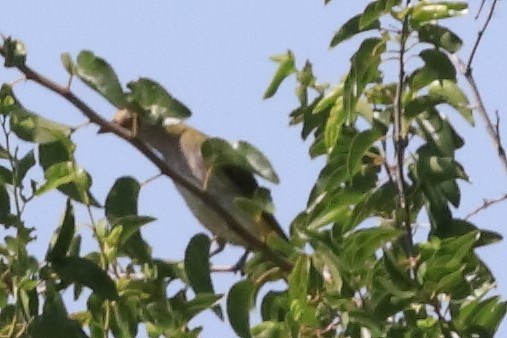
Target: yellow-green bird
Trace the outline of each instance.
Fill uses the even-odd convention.
[[[208,139],[207,135],[185,124],[180,119],[168,118],[162,123],[152,125],[145,122],[139,117],[124,109],[120,109],[113,118],[113,122],[135,133],[136,137],[160,155],[169,167],[179,175],[199,188],[205,190],[209,197],[214,198],[230,216],[252,236],[264,243],[272,236],[288,239],[271,213],[264,211],[254,214],[239,207],[237,203],[237,198],[252,198],[259,187],[253,174],[239,167],[232,165],[226,165],[213,168],[205,161],[201,149],[203,142]],[[244,237],[236,233],[227,223],[220,214],[211,208],[198,196],[186,188],[175,182],[176,187],[199,222],[213,233],[222,245],[223,241],[250,249],[258,249],[253,243],[249,243]]]

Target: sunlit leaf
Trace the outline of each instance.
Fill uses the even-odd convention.
[[[70,136],[71,128],[60,123],[52,121],[41,116],[28,111],[20,107],[13,108],[11,115],[11,127],[12,129],[18,137],[26,141],[41,143],[46,143]]]
[[[285,54],[278,55],[271,58],[271,59],[279,64],[278,68],[271,82],[262,97],[266,99],[272,97],[276,92],[283,81],[283,80],[296,71],[295,66],[295,61],[294,56],[290,50]]]
[[[364,20],[367,21],[371,21],[367,26],[361,26],[361,21],[362,15],[357,15],[352,18],[345,23],[338,31],[333,37],[330,44],[331,47],[335,47],[340,43],[354,36],[359,33],[380,28],[380,20],[376,19],[372,21],[371,20]]]
[[[176,118],[183,119],[188,117],[191,115],[191,111],[181,102],[168,93],[167,90],[158,83],[148,78],[141,78],[135,81],[129,82],[127,86],[131,91],[129,95],[129,100],[131,104],[135,104],[148,114],[148,121],[162,121],[166,118]]]
[[[97,56],[91,51],[86,50],[79,53],[75,67],[75,73],[83,82],[106,98],[113,105],[118,108],[124,107],[126,103],[125,96],[120,83],[116,74],[112,68],[104,59]]]

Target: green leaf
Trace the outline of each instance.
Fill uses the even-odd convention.
[[[285,54],[278,55],[271,58],[271,59],[279,64],[278,68],[274,76],[264,94],[263,97],[265,99],[272,97],[277,91],[283,80],[287,78],[291,74],[296,72],[295,63],[295,59],[293,54],[290,50]]]
[[[61,138],[56,141],[42,144],[39,144],[39,162],[42,168],[46,170],[51,166],[58,163],[70,161],[74,161],[74,156],[73,156],[76,146],[69,138]]]
[[[330,44],[331,47],[335,47],[340,43],[362,32],[370,30],[375,30],[380,29],[380,21],[377,19],[373,20],[367,19],[362,19],[363,15],[359,15],[355,16],[346,22],[338,31],[333,37]],[[363,22],[363,24],[369,23],[367,26],[361,25],[361,19]]]
[[[446,50],[451,53],[455,53],[461,49],[463,43],[459,36],[455,34],[450,30],[445,27],[440,26],[431,24],[425,24],[417,30],[419,37],[419,41],[429,43],[433,45],[438,48],[442,48]]]
[[[265,179],[274,183],[278,183],[279,179],[276,173],[266,157],[252,145],[243,141],[236,142],[231,144],[225,140],[218,138],[207,138],[200,147],[205,160],[211,168],[217,168],[236,167],[251,173],[256,174]],[[252,179],[249,177],[242,177],[245,179]]]
[[[31,142],[40,143],[45,143],[54,141],[69,136],[71,131],[71,128],[67,126],[50,120],[19,107],[17,107],[12,110],[11,117],[11,127],[14,132],[20,139]]]
[[[73,182],[79,187],[87,187],[83,190],[80,190],[82,194],[86,193],[86,188],[90,185],[89,181],[89,177],[87,173],[83,169],[79,167],[73,162],[69,161],[55,164],[51,166],[45,170],[45,174],[46,182],[36,190],[36,195],[41,195],[64,184],[67,184]]]
[[[125,94],[124,94],[120,83],[116,74],[110,65],[103,59],[94,55],[95,54],[91,51],[84,50],[79,53],[75,67],[75,73],[83,82],[96,91],[109,101],[113,105],[118,108],[122,108],[126,105]]]
[[[148,113],[147,119],[152,123],[162,121],[166,118],[174,118],[183,119],[191,116],[191,111],[182,103],[176,99],[163,88],[159,83],[147,78],[140,78],[139,80],[128,83],[127,86],[131,91],[129,95],[129,102],[138,105],[143,111]]]
[[[424,139],[428,142],[428,144],[439,150],[443,156],[454,157],[455,151],[464,145],[464,141],[456,132],[448,120],[441,115],[436,109],[429,108],[426,113],[422,114],[417,117],[417,122],[419,126],[419,132]]]
[[[188,245],[185,251],[184,266],[191,287],[192,287],[196,294],[203,293],[214,293],[213,287],[210,274],[210,259],[209,255],[210,245],[210,240],[205,234],[198,234],[193,236]]]
[[[216,308],[220,309],[217,305],[217,301],[223,296],[212,293],[200,293],[195,296],[195,298],[187,302],[185,306],[184,312],[186,317],[190,320],[203,311],[209,309]]]
[[[4,61],[4,67],[17,67],[25,65],[26,60],[27,50],[25,44],[18,40],[13,40],[11,37],[5,38],[3,43]]]
[[[384,14],[388,13],[392,7],[399,5],[401,1],[399,0],[379,0],[369,3],[360,18],[359,27],[361,29],[363,29],[374,23]]]
[[[68,252],[73,238],[75,233],[75,223],[74,210],[70,199],[67,199],[67,201],[65,213],[60,225],[56,232],[56,238],[50,247],[46,256],[46,261],[56,261],[66,256]]]
[[[137,336],[138,328],[138,313],[141,311],[140,302],[135,300],[131,298],[129,299],[121,298],[116,302],[111,304],[113,314],[112,318],[112,330],[115,337],[120,337],[124,338],[135,337]]]
[[[384,227],[376,227],[374,228],[357,230],[349,236],[344,239],[344,251],[340,258],[346,264],[347,268],[352,270],[365,268],[365,262],[370,261],[374,255],[376,251],[389,242],[396,240],[403,232],[399,229]]]
[[[275,291],[271,290],[267,292],[262,301],[260,310],[262,318],[265,321],[272,319],[278,321],[283,321],[285,317],[287,311],[288,305],[288,300],[286,291]]]
[[[6,185],[0,184],[0,221],[3,221],[4,218],[10,214],[10,197],[5,186]]]
[[[442,1],[438,2],[434,1],[430,2],[422,1],[416,4],[413,9],[411,18],[413,22],[421,24],[421,23],[431,21],[444,19],[452,17],[462,16],[468,13],[468,4],[465,2],[460,2]]]
[[[126,216],[115,218],[111,225],[113,229],[117,227],[121,227],[122,229],[118,244],[120,248],[127,245],[130,238],[138,232],[141,227],[156,220],[155,218],[147,216],[128,215]]]
[[[69,74],[70,75],[75,75],[76,71],[76,66],[73,61],[69,53],[65,52],[67,53],[63,53],[60,55],[60,59],[62,63],[62,64],[65,69]]]
[[[137,216],[138,210],[138,197],[141,186],[133,177],[120,177],[115,182],[113,186],[110,190],[106,198],[105,207],[105,213],[108,220],[114,227],[121,226],[123,227],[120,239],[121,251],[142,262],[147,262],[151,260],[151,248],[142,237],[140,230],[141,226],[153,220],[152,218],[148,218]]]
[[[230,290],[227,297],[227,312],[229,320],[233,329],[238,336],[243,338],[247,338],[251,337],[250,330],[249,311],[253,304],[253,298],[255,294],[255,285],[249,280],[243,280],[233,285]]]
[[[13,173],[8,169],[2,166],[0,166],[0,183],[1,185],[6,184],[13,184]]]
[[[419,55],[425,64],[424,66],[415,70],[411,75],[409,79],[409,84],[412,90],[417,91],[437,80],[449,80],[456,81],[456,69],[446,54],[438,50],[432,49],[428,49],[421,51]]]
[[[426,181],[428,181],[434,184],[449,180],[460,178],[468,181],[468,177],[464,171],[464,168],[456,161],[452,158],[448,157],[441,157],[429,154],[424,154],[423,152],[419,152],[419,157],[417,160],[417,170],[420,176]]]
[[[351,69],[344,82],[344,91],[343,102],[344,112],[347,117],[347,122],[353,121],[356,114],[356,106],[359,99],[363,94],[368,84],[373,83],[380,83],[382,74],[379,68],[382,61],[382,55],[386,50],[386,37],[381,38],[369,38],[364,40],[359,47],[357,51],[351,58]]]
[[[29,336],[35,338],[59,338],[63,337],[82,338],[86,338],[86,336],[77,320],[68,319],[67,311],[59,293],[52,282],[48,281],[46,284],[46,300],[44,304],[42,315],[34,317],[30,324],[28,330]]]
[[[306,300],[308,287],[308,283],[311,263],[310,258],[305,255],[301,255],[297,260],[288,278],[289,283],[288,295],[290,300]]]
[[[468,122],[472,125],[474,125],[474,121],[472,113],[473,111],[471,107],[468,98],[455,81],[449,80],[438,80],[440,81],[435,81],[430,84],[428,89],[428,93],[430,97],[439,99],[448,104],[457,110],[463,117]]]
[[[138,211],[138,198],[141,186],[135,178],[125,176],[127,177],[121,177],[117,179],[107,195],[105,205],[105,212],[106,216],[110,221],[114,221],[115,218],[132,215],[137,215]]]
[[[103,298],[114,300],[118,298],[116,287],[114,281],[110,278],[108,274],[93,262],[87,259],[79,257],[64,257],[57,261],[53,262],[52,266],[55,272],[59,275],[61,279],[75,283],[83,284],[91,289],[98,295]]]
[[[14,185],[19,186],[20,186],[22,181],[25,177],[29,169],[33,167],[35,164],[35,159],[33,150],[31,150],[20,159],[16,162],[16,166],[14,170]]]

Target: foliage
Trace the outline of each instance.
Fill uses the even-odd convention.
[[[466,144],[443,112],[453,109],[468,123],[474,123],[470,102],[459,84],[451,54],[459,51],[463,43],[459,36],[443,25],[445,20],[466,14],[467,4],[462,2],[381,0],[368,3],[363,13],[350,18],[331,38],[330,47],[337,48],[346,40],[355,39],[360,43],[350,59],[350,69],[340,82],[332,85],[319,84],[309,61],[298,69],[295,55],[290,51],[272,58],[279,66],[264,96],[270,99],[289,76],[296,77],[299,106],[290,113],[291,125],[301,125],[301,138],[311,140],[309,156],[325,158],[325,163],[309,197],[307,207],[297,215],[291,225],[290,245],[267,240],[271,252],[289,259],[291,269],[286,269],[261,250],[247,261],[240,281],[231,286],[227,297],[215,292],[210,264],[210,239],[199,233],[190,240],[183,261],[169,261],[153,257],[150,245],[142,238],[142,227],[155,219],[138,213],[139,182],[131,177],[119,177],[102,204],[91,193],[92,177],[74,159],[73,129],[28,111],[15,96],[11,85],[3,84],[0,91],[0,119],[4,140],[0,147],[0,221],[7,233],[0,245],[0,336],[67,337],[135,337],[143,323],[150,337],[198,337],[202,327],[189,327],[189,321],[202,311],[211,310],[223,319],[220,299],[225,298],[226,313],[231,326],[240,337],[492,337],[506,312],[506,302],[490,294],[496,280],[474,249],[501,240],[500,234],[478,229],[473,223],[454,217],[452,207],[459,208],[461,196],[458,180],[469,180],[464,167],[456,160],[456,152]],[[82,51],[75,60],[63,53],[62,62],[71,77],[77,77],[119,109],[127,108],[155,124],[168,117],[181,119],[189,116],[191,111],[153,80],[144,78],[131,82],[124,88],[110,64],[90,51]],[[42,261],[29,252],[28,245],[35,240],[37,230],[24,224],[24,207],[38,196],[55,189],[67,196],[62,219]],[[266,158],[246,141],[231,145],[220,138],[207,141],[202,149],[207,159],[218,165],[226,163],[277,183],[278,177]],[[26,49],[21,42],[7,38],[0,49],[7,67],[16,67],[29,78],[67,98],[89,117],[94,117],[67,88],[46,85],[26,66]],[[104,219],[89,222],[99,249],[83,254],[74,211],[76,205],[103,210]],[[80,312],[68,313],[61,292],[72,288],[75,299],[86,299],[86,307]],[[432,227],[423,241],[413,240],[419,224],[427,219]],[[251,324],[249,311],[257,306],[262,316],[261,323]],[[15,144],[22,139],[33,146],[22,154]],[[39,166],[45,177],[37,181],[28,175]],[[282,281],[284,290],[268,290],[270,281]],[[176,293],[167,293],[170,284],[182,285]],[[251,203],[267,203],[267,197]]]

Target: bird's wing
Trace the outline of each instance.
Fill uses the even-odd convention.
[[[194,129],[189,129],[181,134],[180,147],[182,152],[186,158],[193,175],[198,178],[204,185],[209,174],[222,176],[230,182],[233,188],[231,190],[236,192],[240,195],[247,198],[253,198],[259,186],[253,174],[242,167],[229,164],[220,166],[219,168],[209,168],[202,157],[201,150],[202,143],[206,140],[207,136]],[[287,239],[287,237],[272,214],[265,211],[260,215],[261,219],[269,229],[271,229],[282,238]],[[195,156],[195,154],[199,154],[199,156]],[[194,154],[192,157],[190,154]],[[210,169],[213,171],[210,173]]]

